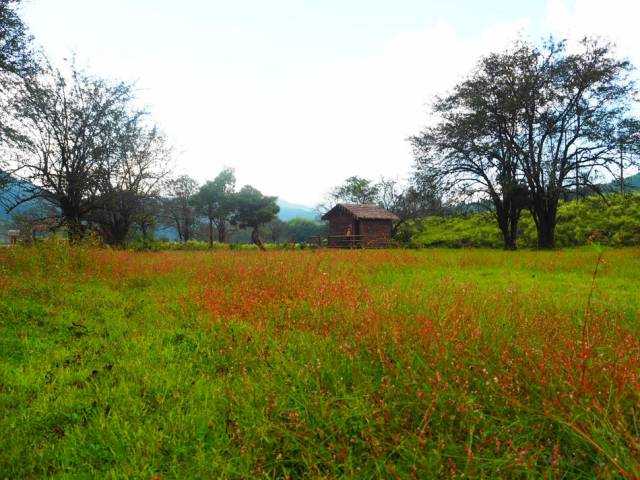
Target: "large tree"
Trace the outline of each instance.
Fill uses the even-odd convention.
[[[68,76],[49,66],[39,75],[23,81],[14,95],[10,106],[12,115],[11,132],[4,141],[12,157],[10,171],[13,179],[19,183],[21,195],[13,199],[12,207],[36,198],[45,200],[58,209],[72,241],[80,240],[85,232],[89,215],[99,208],[101,197],[101,182],[105,169],[121,152],[123,142],[127,142],[129,125],[142,115],[132,106],[133,92],[129,84],[115,83],[90,75],[72,66]]]
[[[511,101],[509,79],[502,76],[510,60],[499,55],[491,55],[480,61],[474,72],[466,80],[455,86],[451,94],[435,99],[433,113],[438,122],[410,140],[414,149],[416,173],[415,180],[418,185],[427,185],[435,179],[457,202],[469,197],[474,202],[484,198],[490,198],[493,212],[502,235],[505,249],[515,249],[518,223],[525,198],[522,178],[518,173],[517,158],[509,147],[508,135],[515,127],[514,122],[518,106]],[[500,122],[494,116],[494,112],[499,112]]]
[[[32,39],[27,30],[18,13],[18,9],[21,2],[20,0],[0,0],[0,75],[10,74],[20,76],[31,75],[37,71],[37,64],[31,44]]]
[[[226,168],[212,181],[207,181],[194,196],[193,203],[196,206],[197,212],[207,217],[209,226],[209,243],[211,248],[213,245],[213,233],[214,225],[217,230],[219,242],[224,243],[226,239],[226,227],[235,209],[235,198],[234,194],[236,181],[233,169]]]
[[[31,44],[32,39],[18,13],[18,9],[20,5],[20,0],[0,0],[0,143],[3,143],[8,129],[11,133],[9,118],[11,113],[7,105],[17,84],[23,79],[34,75],[39,69]],[[0,158],[0,190],[11,179],[4,159]]]
[[[240,228],[251,228],[251,239],[261,250],[265,250],[261,240],[259,230],[261,226],[273,220],[279,211],[279,207],[276,203],[277,197],[263,195],[260,191],[249,185],[245,185],[235,196],[235,201],[236,209],[234,213],[233,220]]]
[[[162,181],[169,171],[168,167],[170,152],[164,136],[158,132],[156,127],[148,128],[133,119],[123,136],[115,155],[102,165],[98,179],[99,197],[97,202],[98,206],[90,218],[96,222],[106,244],[120,246],[124,244],[134,222],[147,227],[148,214],[151,203],[158,198]],[[146,236],[145,229],[142,234]]]
[[[507,248],[514,248],[520,209],[528,207],[536,224],[539,248],[553,248],[558,202],[566,192],[576,186],[576,180],[582,183],[592,183],[596,176],[614,161],[619,144],[615,138],[616,126],[629,110],[634,101],[635,87],[629,76],[631,66],[628,61],[616,58],[610,45],[585,38],[575,50],[569,51],[565,42],[546,41],[540,47],[520,40],[508,51],[483,57],[470,77],[456,86],[452,94],[436,101],[435,112],[438,123],[413,139],[418,169],[434,172],[449,181],[450,185],[491,199]]]
[[[627,60],[616,58],[612,45],[585,38],[576,51],[568,51],[566,42],[547,41],[541,48],[524,43],[513,53],[515,67],[510,73],[515,74],[513,95],[519,107],[518,128],[509,135],[509,148],[517,155],[520,167],[529,189],[531,213],[537,228],[539,248],[552,248],[555,243],[555,231],[558,202],[565,190],[575,185],[575,170],[584,172],[577,178],[590,184],[599,171],[616,161],[619,146],[615,135],[616,127],[633,105],[636,89],[630,77],[631,65]]]

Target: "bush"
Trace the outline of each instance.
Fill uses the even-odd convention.
[[[612,246],[629,246],[640,245],[640,194],[611,194],[604,196],[591,196],[579,201],[561,202],[557,215],[556,242],[557,247],[568,247],[585,245],[593,241]],[[414,248],[431,247],[447,247],[451,248],[470,247],[484,247],[501,248],[503,244],[502,237],[493,215],[489,211],[470,215],[446,217],[429,217],[413,222],[409,222],[401,228],[400,236],[406,239],[409,246]],[[534,248],[537,244],[537,235],[534,221],[529,212],[525,211],[522,215],[518,230],[518,246]]]
[[[204,251],[212,249],[215,250],[224,250],[229,249],[229,245],[215,241],[211,249],[208,242],[191,240],[186,242],[180,242],[139,238],[129,243],[128,248],[135,251]]]

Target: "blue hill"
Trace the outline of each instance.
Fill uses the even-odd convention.
[[[310,207],[302,205],[290,203],[283,200],[278,200],[277,203],[280,208],[280,212],[278,214],[278,218],[286,222],[294,218],[302,218],[310,220],[318,220],[319,216],[317,212]]]

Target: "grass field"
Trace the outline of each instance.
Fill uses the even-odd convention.
[[[176,252],[142,253],[76,248],[54,243],[27,249],[0,249],[0,478],[75,477],[126,478],[380,478],[635,478],[640,471],[640,249],[605,250],[592,291],[592,278],[599,254],[592,248],[554,252],[467,250],[387,251]]]

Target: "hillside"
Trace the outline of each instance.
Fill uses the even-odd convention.
[[[315,210],[310,207],[302,205],[290,203],[284,200],[278,200],[277,203],[280,208],[280,211],[277,217],[284,221],[288,221],[294,218],[302,218],[310,220],[318,220],[319,215]]]
[[[640,194],[625,195],[609,194],[603,197],[594,195],[578,201],[562,202],[559,207],[556,232],[557,247],[573,247],[587,244],[592,240],[611,246],[640,246]],[[452,248],[469,247],[502,248],[502,238],[493,215],[489,212],[444,217],[432,216],[406,225],[400,234],[412,247],[448,247]],[[518,226],[518,246],[527,248],[536,246],[536,231],[534,222],[529,212],[524,211]]]
[[[640,190],[640,173],[630,176],[624,180],[624,185],[627,190],[636,190],[636,191]],[[605,185],[605,191],[609,191],[618,192],[619,190],[619,183],[615,182],[610,182]]]

